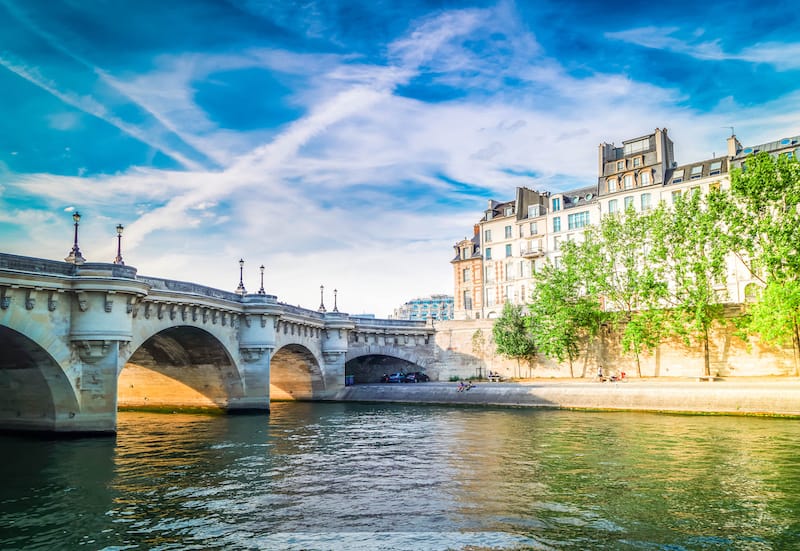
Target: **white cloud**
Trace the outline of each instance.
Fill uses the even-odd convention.
[[[800,69],[800,42],[789,43],[773,42],[757,43],[742,49],[738,53],[725,51],[720,45],[720,40],[700,41],[705,32],[694,33],[693,40],[682,40],[673,36],[681,31],[676,27],[669,27],[663,28],[650,26],[621,31],[604,33],[606,37],[613,40],[618,40],[653,49],[665,50],[683,54],[702,60],[715,61],[737,60],[752,63],[761,63],[771,65],[778,70],[793,70]]]

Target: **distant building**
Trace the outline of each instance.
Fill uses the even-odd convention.
[[[597,181],[591,185],[570,191],[554,193],[517,187],[515,200],[504,202],[490,200],[470,239],[465,238],[454,245],[455,256],[451,261],[454,271],[455,319],[498,318],[505,303],[524,304],[529,302],[535,274],[545,262],[559,264],[563,242],[582,239],[586,227],[598,224],[603,216],[619,214],[630,208],[642,213],[662,203],[673,204],[680,195],[696,192],[707,193],[710,189],[730,186],[729,169],[742,167],[747,156],[762,151],[793,157],[800,155],[800,135],[755,146],[743,147],[734,134],[727,139],[727,155],[680,165],[675,162],[673,144],[665,129],[657,129],[653,133],[624,141],[620,147],[606,143],[599,144]],[[729,277],[718,291],[725,301],[744,302],[753,294],[753,287],[758,284],[740,262],[732,258],[728,262]]]
[[[454,304],[453,295],[435,294],[428,297],[412,299],[401,306],[394,311],[393,319],[414,320],[426,320],[430,319],[441,320],[449,320],[453,319],[453,314]]]

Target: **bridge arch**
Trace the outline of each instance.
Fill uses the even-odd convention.
[[[132,351],[118,377],[118,406],[124,408],[162,408],[171,406],[226,409],[232,399],[243,397],[244,389],[237,365],[228,349],[219,338],[207,330],[189,325],[179,325],[163,329],[142,340]]]
[[[353,377],[356,384],[380,382],[382,375],[400,371],[408,372],[425,370],[427,362],[422,358],[401,348],[397,348],[389,346],[369,346],[371,347],[350,349],[345,356],[345,374]]]
[[[283,345],[273,353],[270,363],[270,400],[311,400],[319,396],[325,389],[325,380],[320,361],[307,347],[294,343]]]
[[[7,428],[56,430],[61,420],[73,418],[80,409],[78,398],[69,377],[57,360],[42,345],[23,333],[5,326],[0,326],[0,349],[2,353],[0,360],[0,426]]]

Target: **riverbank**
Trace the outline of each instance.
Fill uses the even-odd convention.
[[[672,413],[800,417],[800,378],[761,378],[750,380],[734,379],[710,381],[653,379],[633,380],[618,383],[566,380],[562,379],[496,383],[478,382],[468,391],[458,392],[456,383],[435,382],[416,384],[363,384],[346,387],[333,398],[340,401],[446,404],[595,410],[608,411],[642,411]]]

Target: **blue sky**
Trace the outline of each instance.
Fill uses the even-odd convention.
[[[320,284],[338,289],[340,310],[385,316],[400,303],[415,296],[452,291],[452,244],[470,233],[488,199],[510,200],[517,185],[557,191],[594,183],[598,142],[619,142],[666,126],[675,142],[677,162],[689,162],[723,152],[730,125],[745,145],[800,134],[800,11],[795,3],[733,2],[537,2],[198,0],[0,0],[0,241],[4,252],[62,259],[71,247],[71,210],[82,212],[81,249],[89,261],[110,261],[115,255],[115,224],[125,224],[123,257],[143,274],[182,279],[233,290],[238,282],[238,258],[245,258],[245,284],[251,292],[258,289],[258,265],[266,264],[266,288],[287,303],[317,308]]]

